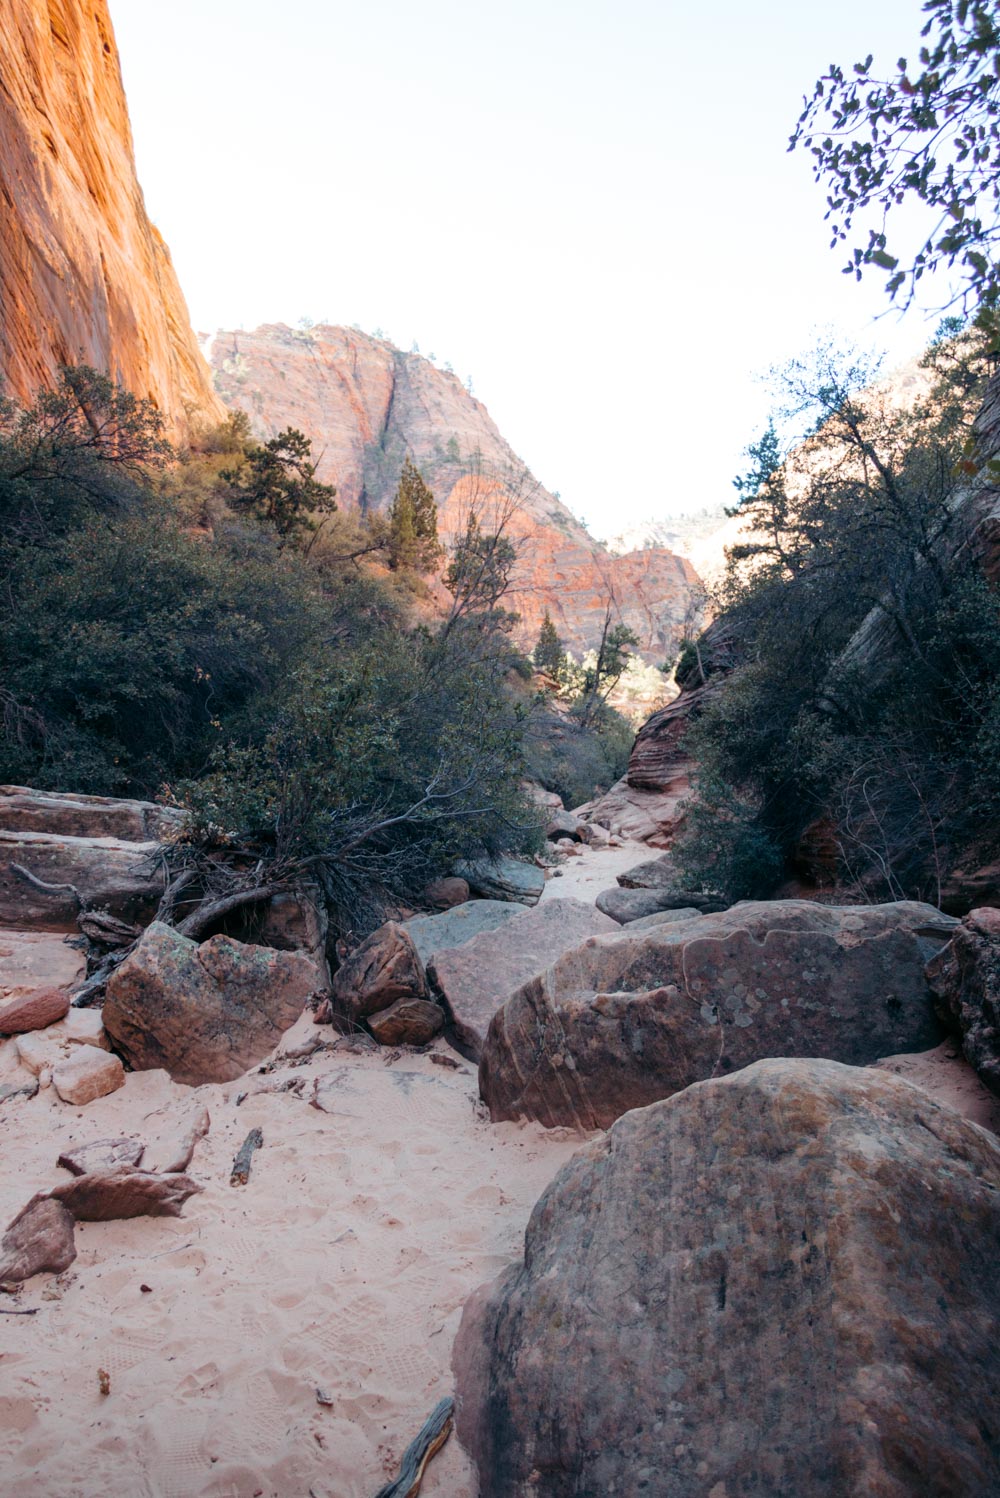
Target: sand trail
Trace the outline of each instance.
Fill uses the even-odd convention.
[[[579,1135],[487,1121],[478,1103],[474,1070],[439,1067],[426,1055],[337,1051],[325,1051],[302,1066],[191,1090],[156,1072],[130,1075],[124,1089],[81,1110],[64,1106],[48,1091],[0,1110],[0,1216],[5,1223],[32,1194],[66,1178],[54,1160],[67,1145],[114,1134],[178,1134],[196,1107],[208,1106],[213,1124],[189,1168],[206,1189],[187,1203],[183,1217],[79,1225],[77,1261],[59,1282],[43,1275],[28,1283],[16,1303],[38,1315],[0,1318],[0,1472],[44,1498],[372,1498],[433,1406],[452,1386],[449,1354],[467,1294],[517,1256],[530,1209],[557,1169],[582,1142]],[[431,1465],[422,1490],[431,1498],[472,1498],[473,1473],[454,1437]],[[253,1126],[265,1134],[246,1188],[228,1185],[233,1155]],[[302,1079],[304,1096],[251,1089]],[[0,1047],[2,1079],[14,1078],[10,1043]],[[284,1040],[287,1047],[311,1031],[305,1018]],[[99,1393],[99,1369],[110,1375],[111,1394]]]

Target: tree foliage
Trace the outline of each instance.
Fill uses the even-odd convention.
[[[430,571],[440,559],[442,549],[438,540],[437,521],[437,507],[432,492],[408,455],[404,461],[399,483],[389,511],[389,564],[395,571],[405,567],[418,572]]]
[[[558,679],[565,660],[565,651],[555,626],[547,609],[546,610],[533,653],[534,665],[538,671]]]
[[[782,373],[780,423],[795,414],[812,432],[761,484],[747,508],[747,537],[730,551],[720,622],[741,642],[741,659],[690,736],[700,766],[699,797],[678,855],[689,872],[733,897],[767,893],[782,859],[791,859],[802,831],[819,817],[833,820],[841,873],[880,898],[940,897],[942,876],[958,847],[988,821],[995,776],[986,767],[993,738],[1000,663],[1000,600],[979,573],[963,527],[962,489],[979,465],[970,434],[984,381],[981,338],[963,333],[937,344],[927,357],[928,393],[907,405],[888,387],[871,387],[863,365],[838,363],[824,350],[816,360],[796,361]]]
[[[223,471],[222,477],[228,486],[228,502],[233,510],[269,527],[284,541],[315,533],[322,521],[317,519],[336,510],[335,487],[319,482],[315,477],[317,466],[311,459],[311,441],[297,430],[289,427],[270,440],[250,447],[237,468]]]
[[[848,69],[833,63],[807,100],[789,144],[811,151],[816,180],[825,183],[834,247],[853,237],[856,218],[873,217],[866,243],[854,243],[845,271],[860,279],[865,268],[872,265],[888,273],[887,293],[909,304],[923,276],[942,268],[959,272],[959,290],[946,298],[995,319],[1000,301],[1000,20],[994,0],[925,0],[921,47],[915,64],[902,56],[890,77],[875,77],[872,55]],[[929,209],[934,226],[912,255],[889,246],[886,227],[893,210],[909,199]]]

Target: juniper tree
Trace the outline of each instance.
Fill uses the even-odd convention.
[[[412,460],[405,457],[398,487],[390,509],[389,542],[390,565],[394,571],[403,568],[428,572],[440,557],[441,549],[437,533],[437,507],[432,493]]]

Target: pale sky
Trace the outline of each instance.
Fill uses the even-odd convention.
[[[309,0],[110,0],[148,210],[169,244],[198,331],[311,319],[383,329],[404,350],[414,342],[467,377],[516,451],[601,536],[648,517],[731,501],[743,448],[764,426],[768,399],[757,378],[768,366],[803,351],[821,324],[902,360],[924,345],[938,317],[871,320],[884,306],[880,275],[859,286],[839,271],[847,256],[830,249],[823,190],[814,183],[806,154],[785,152],[804,94],[832,60],[848,65],[871,50],[886,67],[916,52],[920,0],[842,0],[822,7],[803,1],[510,0],[503,6],[453,0],[354,0],[350,5]]]

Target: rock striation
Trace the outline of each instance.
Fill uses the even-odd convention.
[[[814,1060],[764,1060],[732,1077],[708,1081],[654,1106],[630,1113],[565,1165],[535,1207],[526,1233],[524,1259],[467,1303],[454,1355],[460,1439],[478,1463],[481,1498],[668,1495],[672,1498],[794,1494],[799,1498],[914,1498],[925,1493],[983,1498],[1000,1490],[1000,1454],[989,1414],[1000,1402],[1000,1359],[994,1334],[1000,1301],[994,1258],[1000,1229],[1000,1150],[992,1137],[895,1076]]]
[[[307,433],[321,455],[320,478],[337,485],[339,504],[365,512],[387,509],[407,453],[422,471],[438,501],[442,535],[461,532],[471,502],[483,505],[487,513],[512,503],[508,532],[520,551],[508,605],[520,614],[519,641],[532,646],[547,610],[566,646],[578,655],[598,645],[607,598],[614,597],[621,617],[637,634],[643,656],[656,665],[675,650],[688,606],[699,585],[691,564],[665,547],[650,547],[622,556],[610,556],[560,500],[529,475],[487,412],[454,375],[415,353],[405,354],[386,340],[341,327],[321,325],[303,331],[276,324],[249,331],[218,331],[208,349],[218,390],[228,404],[246,411],[257,434],[267,438],[290,425]]]
[[[493,1018],[480,1061],[480,1090],[493,1119],[531,1118],[549,1126],[606,1127],[628,1109],[646,1106],[696,1082],[736,1070],[768,1056],[817,1056],[859,1065],[902,1052],[927,1050],[943,1038],[923,968],[950,936],[956,922],[917,902],[838,908],[791,900],[742,903],[725,912],[640,931],[592,938],[517,991]]]
[[[39,387],[52,385],[59,365],[85,363],[112,375],[137,396],[148,398],[164,415],[169,436],[183,439],[199,421],[218,422],[225,414],[192,331],[185,302],[164,241],[148,219],[135,170],[131,132],[107,0],[0,0],[0,33],[4,39],[0,116],[0,371],[11,394],[28,401]]]

